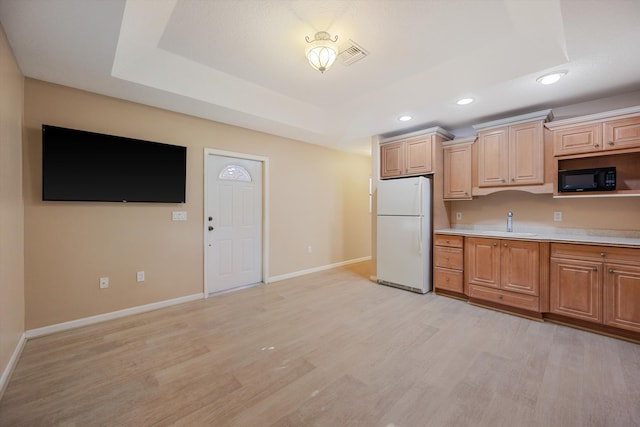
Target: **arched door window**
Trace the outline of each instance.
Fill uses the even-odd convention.
[[[238,165],[230,164],[223,168],[219,174],[218,178],[221,180],[235,181],[246,182],[252,182],[251,176],[247,170],[242,166]]]

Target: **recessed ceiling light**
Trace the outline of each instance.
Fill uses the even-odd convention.
[[[547,85],[555,83],[560,80],[563,76],[567,74],[567,71],[559,71],[551,73],[542,76],[536,79],[536,81],[544,85]]]
[[[464,98],[457,101],[458,106],[459,105],[467,105],[475,101],[474,100],[473,98]]]
[[[412,120],[413,117],[409,115],[404,115],[399,117],[398,116],[398,120],[404,122]]]

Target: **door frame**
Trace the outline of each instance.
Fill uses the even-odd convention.
[[[208,176],[207,160],[209,155],[218,156],[231,157],[246,160],[262,162],[262,234],[261,238],[262,242],[262,283],[267,284],[269,275],[268,267],[269,265],[269,219],[269,158],[267,157],[210,148],[204,148],[203,167],[204,167],[203,198],[204,203],[203,208],[203,225],[202,229],[203,235],[203,289],[205,298],[209,298],[209,293],[207,287],[207,274],[208,270],[206,253],[207,249],[207,221],[208,191]]]

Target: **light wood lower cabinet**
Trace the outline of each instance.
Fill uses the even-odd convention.
[[[463,237],[455,235],[436,235],[434,239],[434,287],[436,291],[441,290],[450,291],[462,294],[464,293],[463,269]]]
[[[552,258],[550,262],[550,281],[551,285],[550,300],[550,308],[551,312],[589,321],[602,322],[601,300],[602,264],[597,262],[557,258]]]
[[[465,257],[466,261],[465,270],[467,274],[470,297],[536,312],[541,312],[540,297],[540,243],[528,241],[468,237],[465,244]]]
[[[550,312],[570,317],[633,331],[640,332],[640,249],[623,248],[587,245],[563,244],[552,244],[550,266]]]
[[[606,279],[604,283],[604,324],[630,330],[640,332],[640,265],[626,265],[607,263],[605,266],[606,270],[605,275]]]

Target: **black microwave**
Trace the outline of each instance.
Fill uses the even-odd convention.
[[[602,168],[572,170],[558,170],[558,192],[574,192],[597,191],[612,191],[616,189],[616,167],[604,167]]]

